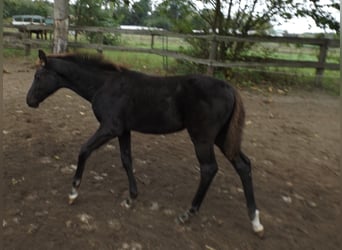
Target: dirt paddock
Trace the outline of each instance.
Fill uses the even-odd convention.
[[[122,208],[121,203],[127,196],[128,183],[126,175],[121,166],[118,142],[114,140],[94,153],[88,161],[80,191],[80,196],[74,205],[68,206],[67,200],[80,146],[94,132],[98,125],[87,102],[69,90],[61,90],[47,100],[36,110],[26,107],[25,96],[33,78],[32,62],[9,59],[5,63],[4,87],[3,146],[4,162],[5,210],[3,224],[5,250],[92,249],[172,249],[237,250],[342,249],[341,242],[342,235],[338,227],[338,218],[341,212],[340,199],[341,195],[339,161],[339,138],[340,132],[338,98],[318,92],[291,91],[287,94],[279,94],[274,88],[272,92],[242,91],[247,114],[243,146],[245,152],[252,159],[254,184],[257,203],[261,212],[261,220],[265,227],[265,238],[261,240],[253,234],[249,222],[240,180],[231,166],[220,153],[216,151],[219,170],[207,195],[200,212],[188,225],[177,225],[175,218],[189,207],[199,181],[198,165],[193,148],[186,132],[167,135],[145,135],[137,133],[132,134],[133,157],[139,192],[138,200],[131,209]]]

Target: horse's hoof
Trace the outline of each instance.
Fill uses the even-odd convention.
[[[68,199],[69,197],[69,203],[68,201],[69,205],[72,205],[77,198],[78,197],[78,193],[74,188],[70,194],[69,193]]]
[[[71,205],[74,203],[77,197],[74,198],[74,197],[71,196],[73,195],[69,195],[69,197],[68,204]]]
[[[260,239],[264,239],[264,233],[265,235],[264,230],[265,229],[262,229],[258,231],[254,231],[254,232]]]
[[[176,220],[177,223],[180,224],[185,224],[189,222],[191,217],[194,215],[194,214],[188,211],[185,212],[177,217]]]
[[[132,208],[133,204],[133,200],[130,198],[125,199],[124,201],[122,201],[120,205],[125,208],[128,209]]]
[[[189,220],[189,216],[187,212],[185,213],[180,215],[176,218],[176,222],[179,224],[184,224],[188,222]]]
[[[264,236],[264,228],[262,224],[260,223],[259,214],[259,210],[256,210],[255,213],[254,219],[251,221],[253,230],[256,235],[260,238],[263,238]]]

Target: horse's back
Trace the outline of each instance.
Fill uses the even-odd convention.
[[[139,99],[139,103],[141,106],[148,107],[150,112],[161,109],[166,112],[165,108],[167,108],[175,113],[179,113],[183,120],[195,115],[197,116],[196,120],[211,120],[218,117],[223,119],[228,116],[234,105],[234,92],[232,87],[226,82],[212,77],[201,75],[169,76],[171,77],[151,77],[147,75],[141,75],[141,81],[137,80],[134,84],[137,90],[132,95],[136,100]],[[189,118],[193,120],[196,118]]]
[[[184,76],[174,76],[163,78],[158,78],[154,79],[156,85],[160,84],[164,86],[162,92],[167,94],[160,103],[170,102],[168,104],[169,109],[164,111],[164,117],[166,116],[169,121],[177,122],[180,127],[188,129],[190,135],[198,138],[201,137],[214,139],[222,128],[228,121],[233,111],[235,98],[234,95],[234,89],[226,82],[212,77],[201,75],[188,75]]]
[[[232,89],[226,82],[208,76],[196,75],[161,77],[151,76],[136,72],[128,72],[127,75],[121,78],[120,86],[114,83],[107,85],[109,87],[103,91],[106,96],[111,95],[114,101],[120,95],[124,103],[119,106],[123,107],[121,117],[124,121],[126,129],[133,130],[145,133],[155,133],[155,134],[176,132],[186,128],[190,131],[198,131],[198,133],[210,133],[215,134],[225,124],[231,113],[234,103],[234,97]],[[115,104],[112,108],[113,112],[117,111]]]
[[[121,95],[126,96],[124,108],[125,117],[125,121],[127,128],[133,130],[145,133],[159,134],[176,132],[184,129],[183,116],[181,105],[182,101],[181,100],[182,83],[181,79],[175,78],[156,77],[147,75],[137,72],[130,72],[129,76],[124,77],[120,89]]]

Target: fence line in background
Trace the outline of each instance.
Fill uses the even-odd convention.
[[[320,84],[325,70],[340,70],[339,64],[326,62],[327,55],[329,48],[340,48],[340,41],[336,39],[316,38],[284,37],[256,36],[243,37],[210,35],[194,34],[181,34],[160,30],[127,30],[115,28],[103,27],[88,27],[70,26],[69,31],[75,32],[74,41],[69,41],[68,46],[74,48],[83,48],[94,49],[101,53],[105,50],[149,53],[162,56],[164,64],[167,64],[167,57],[183,60],[194,63],[208,66],[207,74],[212,74],[215,67],[224,67],[228,68],[239,67],[249,68],[268,67],[284,67],[307,68],[312,68],[316,69],[316,84]],[[264,43],[279,43],[309,45],[319,47],[319,53],[317,61],[275,59],[269,58],[265,61],[260,62],[244,61],[229,61],[223,62],[215,60],[219,42],[241,42]],[[19,47],[24,46],[26,55],[30,55],[30,50],[32,46],[41,46],[43,45],[52,47],[52,42],[30,38],[31,32],[41,31],[52,34],[53,26],[47,26],[29,25],[20,27],[21,32],[3,32],[4,37],[13,37],[20,41],[15,45],[11,43],[7,43],[5,38],[4,45],[8,47],[15,46]],[[172,50],[168,49],[168,38],[197,39],[204,39],[210,44],[209,48],[209,58],[197,58]],[[103,44],[104,34],[119,34],[146,35],[151,37],[150,48],[142,48],[106,45]],[[77,35],[84,32],[90,32],[99,34],[98,42],[90,44],[77,42]],[[158,49],[154,47],[156,36],[162,38],[162,48]],[[19,30],[19,27],[15,27],[11,25],[5,25],[6,28],[15,28]]]

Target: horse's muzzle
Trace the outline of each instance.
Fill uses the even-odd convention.
[[[39,106],[39,104],[37,103],[32,104],[34,103],[30,104],[28,104],[29,107],[34,108],[38,108]]]
[[[32,100],[29,98],[27,98],[26,102],[29,107],[34,108],[38,108],[39,106],[39,102],[34,100]]]

